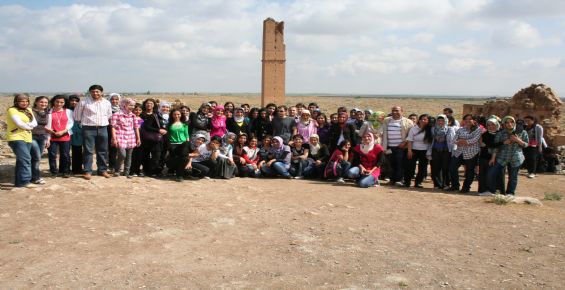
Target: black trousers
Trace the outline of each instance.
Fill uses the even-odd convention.
[[[188,154],[190,147],[190,142],[185,142],[180,144],[169,144],[169,155],[167,165],[171,173],[175,173],[176,177],[182,177],[184,174],[185,168],[188,162]]]
[[[214,177],[216,171],[217,163],[216,161],[212,160],[204,160],[206,161],[198,162],[192,162],[192,166],[193,168],[191,174],[192,176],[196,176],[197,177],[202,178],[206,176],[210,177]]]
[[[408,186],[411,184],[412,177],[414,176],[416,168],[416,164],[418,164],[418,171],[415,180],[415,184],[420,186],[427,174],[428,160],[426,156],[427,150],[412,150],[413,154],[411,159],[406,158],[406,170],[404,176],[404,184]]]
[[[143,150],[141,146],[140,147],[136,147],[133,149],[132,156],[132,161],[130,169],[130,175],[136,174],[137,175],[141,174],[141,169],[143,154]]]
[[[462,190],[469,190],[473,181],[475,177],[475,168],[477,164],[478,160],[478,154],[470,159],[463,159],[463,153],[458,157],[452,156],[450,164],[451,182],[452,183],[451,188],[458,189],[460,188],[459,175],[458,170],[461,165],[465,165],[465,178],[463,183]]]
[[[434,185],[434,187],[443,188],[450,185],[450,181],[449,166],[451,157],[451,153],[447,148],[443,150],[432,149],[432,160],[431,162],[432,178]]]
[[[537,165],[540,154],[537,147],[530,146],[525,148],[524,147],[523,151],[525,159],[525,165],[527,169],[528,174],[532,173],[533,174],[537,173]]]
[[[143,153],[142,161],[143,167],[145,174],[149,176],[152,175],[156,175],[161,173],[159,170],[159,163],[161,158],[162,150],[162,142],[158,142],[147,140],[143,140],[141,145]]]
[[[76,146],[72,145],[71,148],[71,170],[73,174],[82,174],[83,172],[83,156],[82,152],[83,148],[81,144],[81,146]]]

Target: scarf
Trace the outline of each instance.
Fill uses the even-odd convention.
[[[244,116],[240,117],[238,117],[234,116],[233,118],[236,123],[243,123],[245,118]]]
[[[315,156],[316,155],[317,155],[321,147],[320,143],[319,142],[319,136],[316,134],[312,134],[311,136],[310,134],[310,139],[314,138],[318,140],[318,142],[316,146],[313,146],[310,142],[310,154]]]
[[[369,118],[369,121],[371,121],[374,129],[378,129],[382,126],[382,122],[380,120],[381,117],[387,114],[381,111],[377,111],[373,113],[372,113]]]
[[[514,129],[515,131],[516,126],[516,122],[514,117],[510,116],[505,116],[502,120],[502,124],[505,124],[507,120],[512,120],[514,123],[514,127],[511,129],[507,129],[505,126],[505,128],[509,133],[513,133]]]
[[[110,103],[113,98],[117,98],[119,102],[121,102],[121,95],[117,93],[111,93],[108,97],[108,101],[109,99]],[[120,103],[118,103],[118,105],[111,105],[112,113],[116,113],[116,112],[120,111]]]
[[[360,149],[362,153],[366,155],[367,154],[372,150],[373,150],[375,143],[374,135],[371,133],[366,133],[365,135],[369,134],[371,137],[371,142],[370,140],[369,144],[363,144],[363,143],[360,145]]]
[[[47,110],[40,111],[35,109],[33,109],[33,111],[37,118],[37,122],[38,126],[46,126],[48,121]]]
[[[446,115],[442,114],[441,114],[436,117],[436,124],[432,130],[432,134],[435,140],[439,142],[444,142],[448,131],[448,125],[447,127],[448,120]],[[441,118],[445,120],[445,123],[443,127],[438,126],[437,118],[438,119]]]
[[[280,136],[276,136],[272,138],[275,139],[278,141],[279,145],[278,147],[275,147],[273,143],[271,144],[270,151],[276,154],[277,154],[283,151],[284,147],[283,139]]]
[[[496,130],[493,132],[490,131],[490,130],[487,132],[493,135],[497,133],[500,128],[500,124],[496,118],[490,118],[486,120],[487,128],[488,131],[488,124],[491,123],[495,125],[496,126]]]

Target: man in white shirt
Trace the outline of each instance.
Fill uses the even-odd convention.
[[[80,101],[74,111],[74,120],[81,123],[83,138],[83,160],[85,173],[84,178],[90,181],[92,174],[93,151],[96,150],[96,155],[97,173],[109,179],[110,175],[107,171],[108,167],[108,131],[107,127],[112,114],[111,103],[103,97],[103,88],[99,85],[92,85],[89,89],[90,96]]]

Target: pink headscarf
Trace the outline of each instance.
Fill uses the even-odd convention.
[[[122,98],[120,101],[119,106],[121,110],[125,113],[129,113],[132,112],[127,109],[127,108],[129,104],[135,105],[136,101],[130,98]]]

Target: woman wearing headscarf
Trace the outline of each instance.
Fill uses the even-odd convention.
[[[261,168],[263,173],[268,176],[273,176],[280,175],[286,178],[291,179],[292,177],[289,172],[291,157],[290,146],[283,144],[283,140],[280,136],[276,136],[272,138],[272,143],[265,160],[265,164]]]
[[[213,110],[213,115],[211,119],[211,125],[210,136],[212,137],[217,136],[221,138],[223,138],[227,131],[226,121],[226,117],[224,114],[224,107],[220,105],[217,105]]]
[[[49,99],[45,96],[42,96],[35,98],[32,110],[38,125],[32,130],[32,149],[31,153],[32,163],[32,177],[31,182],[35,184],[44,184],[45,180],[41,177],[40,164],[42,155],[45,149],[49,147],[50,134],[45,129],[48,119],[48,113]]]
[[[323,173],[329,158],[329,151],[326,145],[321,143],[318,135],[313,133],[310,137],[308,156],[308,166],[305,168],[303,173],[306,178],[320,178]]]
[[[13,106],[7,110],[7,132],[6,139],[10,147],[16,156],[15,175],[15,181],[14,183],[16,187],[25,187],[32,188],[37,187],[35,184],[31,183],[32,173],[31,165],[32,129],[37,126],[37,120],[34,118],[32,110],[29,108],[30,100],[29,96],[25,94],[18,94],[14,96]]]
[[[366,188],[370,187],[378,183],[378,179],[380,174],[380,170],[385,158],[384,150],[380,145],[376,143],[372,133],[367,132],[362,138],[361,144],[354,147],[355,156],[354,163],[359,165],[349,169],[346,174],[347,177],[355,180],[359,187]]]
[[[266,136],[272,136],[273,132],[272,123],[269,116],[268,112],[265,108],[261,108],[259,111],[259,117],[255,120],[255,124],[253,126],[254,131],[254,135],[259,141],[261,145]]]
[[[486,120],[486,131],[482,134],[481,141],[481,150],[479,160],[479,185],[478,189],[479,195],[487,196],[492,194],[496,192],[497,184],[488,184],[488,173],[491,169],[492,166],[489,163],[495,150],[502,143],[495,143],[495,138],[500,128],[500,124],[496,118],[490,118]],[[502,188],[498,185],[499,189]]]
[[[234,161],[233,156],[233,148],[236,138],[235,133],[230,132],[226,133],[226,134],[221,146],[220,145],[218,157],[216,160],[217,162],[215,177],[220,178],[229,179],[234,177],[237,173],[237,167]]]
[[[367,122],[365,122],[359,131],[359,135],[362,136],[367,132],[373,133],[376,141],[379,145],[380,143],[383,131],[382,130],[382,124],[386,115],[387,114],[381,111],[376,111],[369,115],[368,118]]]
[[[249,135],[249,124],[244,115],[244,111],[242,108],[238,107],[234,109],[234,116],[226,120],[227,131],[235,133],[238,136],[242,134]]]
[[[431,162],[432,178],[435,189],[441,189],[448,190],[450,186],[450,180],[449,167],[451,156],[451,148],[448,143],[448,140],[452,140],[455,134],[453,127],[447,126],[448,120],[446,115],[441,114],[437,116],[435,124],[431,131],[432,135],[432,158]]]
[[[317,126],[316,121],[311,118],[311,114],[309,110],[305,109],[303,109],[300,115],[300,116],[299,120],[296,125],[297,129],[297,134],[300,134],[303,138],[303,143],[308,144],[310,139],[310,135],[317,134]]]
[[[109,172],[111,173],[114,171],[115,165],[117,161],[118,149],[112,145],[111,138],[108,138],[108,164]],[[121,94],[115,93],[110,93],[108,96],[108,101],[110,101],[111,105],[112,114],[116,113],[120,111],[120,102],[122,98]],[[112,128],[111,124],[107,127],[108,131],[108,136],[111,136],[112,132]]]
[[[210,119],[208,115],[210,108],[210,103],[202,103],[198,110],[199,111],[189,113],[189,119],[191,134],[191,138],[190,138],[193,142],[196,141],[195,135],[202,135],[207,139],[205,140],[210,140],[210,132],[211,126]]]
[[[514,195],[517,185],[519,169],[524,160],[523,149],[528,146],[529,141],[527,132],[523,130],[519,132],[516,129],[516,120],[511,116],[507,116],[502,119],[503,128],[496,135],[494,141],[496,143],[502,143],[493,153],[489,163],[492,167],[489,173],[489,177],[496,179],[487,182],[491,184],[500,184],[504,185],[504,168],[508,168],[508,183],[506,189],[502,188],[501,193],[504,193],[508,195]]]

